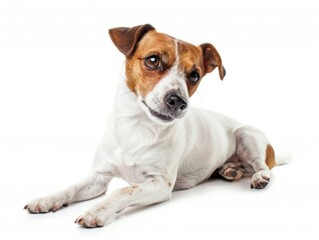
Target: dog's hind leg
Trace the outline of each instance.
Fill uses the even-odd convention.
[[[225,179],[230,181],[234,181],[238,180],[242,177],[244,173],[244,169],[242,168],[241,167],[239,162],[237,161],[227,161],[223,166],[219,168],[218,172],[220,176],[221,176]]]
[[[259,189],[263,189],[269,183],[270,177],[270,169],[275,166],[275,156],[274,151],[265,135],[259,130],[255,128],[246,126],[234,130],[234,135],[236,143],[236,154],[239,158],[239,160],[245,170],[246,175],[252,174],[251,183],[251,188]]]

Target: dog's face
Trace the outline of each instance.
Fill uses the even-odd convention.
[[[165,34],[157,33],[151,25],[147,24],[130,28],[116,28],[109,31],[111,38],[116,46],[126,57],[126,79],[128,88],[138,96],[138,101],[141,107],[152,120],[161,124],[169,124],[180,118],[184,117],[188,108],[189,99],[195,92],[202,78],[208,73],[218,67],[221,80],[225,75],[225,71],[220,56],[217,51],[212,45],[207,43],[197,46],[178,40]]]

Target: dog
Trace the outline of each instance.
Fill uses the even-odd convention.
[[[90,228],[104,226],[118,213],[129,207],[149,205],[171,199],[172,191],[192,188],[208,179],[215,173],[230,181],[235,181],[244,176],[251,176],[251,189],[263,189],[270,181],[270,168],[283,163],[275,159],[275,152],[267,137],[259,130],[253,127],[244,125],[232,119],[217,113],[197,108],[192,108],[189,104],[189,100],[196,90],[203,77],[217,68],[221,81],[225,76],[226,72],[219,53],[212,44],[206,43],[196,46],[156,31],[153,26],[146,24],[130,28],[124,27],[110,29],[109,34],[114,44],[125,57],[125,73],[119,84],[113,110],[108,122],[106,133],[97,149],[91,172],[86,179],[58,193],[33,200],[24,207],[31,213],[39,213],[54,212],[69,204],[98,197],[106,192],[110,181],[115,177],[120,177],[131,185],[128,187],[120,189],[106,196],[101,202],[76,219],[75,223]]]

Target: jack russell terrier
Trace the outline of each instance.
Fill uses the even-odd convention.
[[[24,207],[31,213],[39,213],[54,212],[69,204],[97,197],[105,193],[112,178],[119,177],[128,182],[130,186],[116,191],[106,196],[101,202],[79,217],[74,223],[87,227],[96,227],[105,225],[118,213],[129,207],[149,205],[171,199],[172,191],[191,188],[210,178],[214,172],[229,180],[237,180],[244,176],[251,176],[251,188],[262,189],[270,182],[270,169],[276,165],[283,164],[283,160],[275,160],[275,153],[267,138],[261,131],[214,112],[193,108],[189,104],[189,99],[195,92],[202,78],[218,67],[219,76],[222,80],[226,73],[219,53],[212,44],[206,43],[196,46],[156,31],[150,24],[130,28],[122,27],[108,30],[114,45],[126,56],[125,77],[120,82],[112,113],[109,119],[106,133],[98,147],[91,172],[86,179],[58,193],[31,201]]]

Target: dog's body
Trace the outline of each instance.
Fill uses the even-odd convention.
[[[229,180],[237,180],[243,176],[252,176],[251,188],[265,188],[270,178],[270,169],[276,165],[273,148],[263,133],[252,127],[244,126],[236,121],[216,113],[188,106],[189,97],[194,93],[202,77],[218,67],[220,79],[226,74],[217,50],[210,44],[203,44],[198,47],[157,32],[150,24],[131,28],[118,28],[110,30],[110,35],[114,43],[126,57],[125,77],[120,83],[113,111],[109,120],[106,133],[97,150],[91,174],[84,181],[56,194],[31,201],[26,207],[32,213],[55,211],[68,204],[96,197],[106,192],[109,183],[113,177],[120,177],[127,181],[131,186],[117,191],[105,197],[104,201],[77,219],[76,223],[89,227],[102,226],[117,213],[128,207],[146,205],[168,200],[173,190],[177,190],[190,188],[206,180],[215,172]]]

